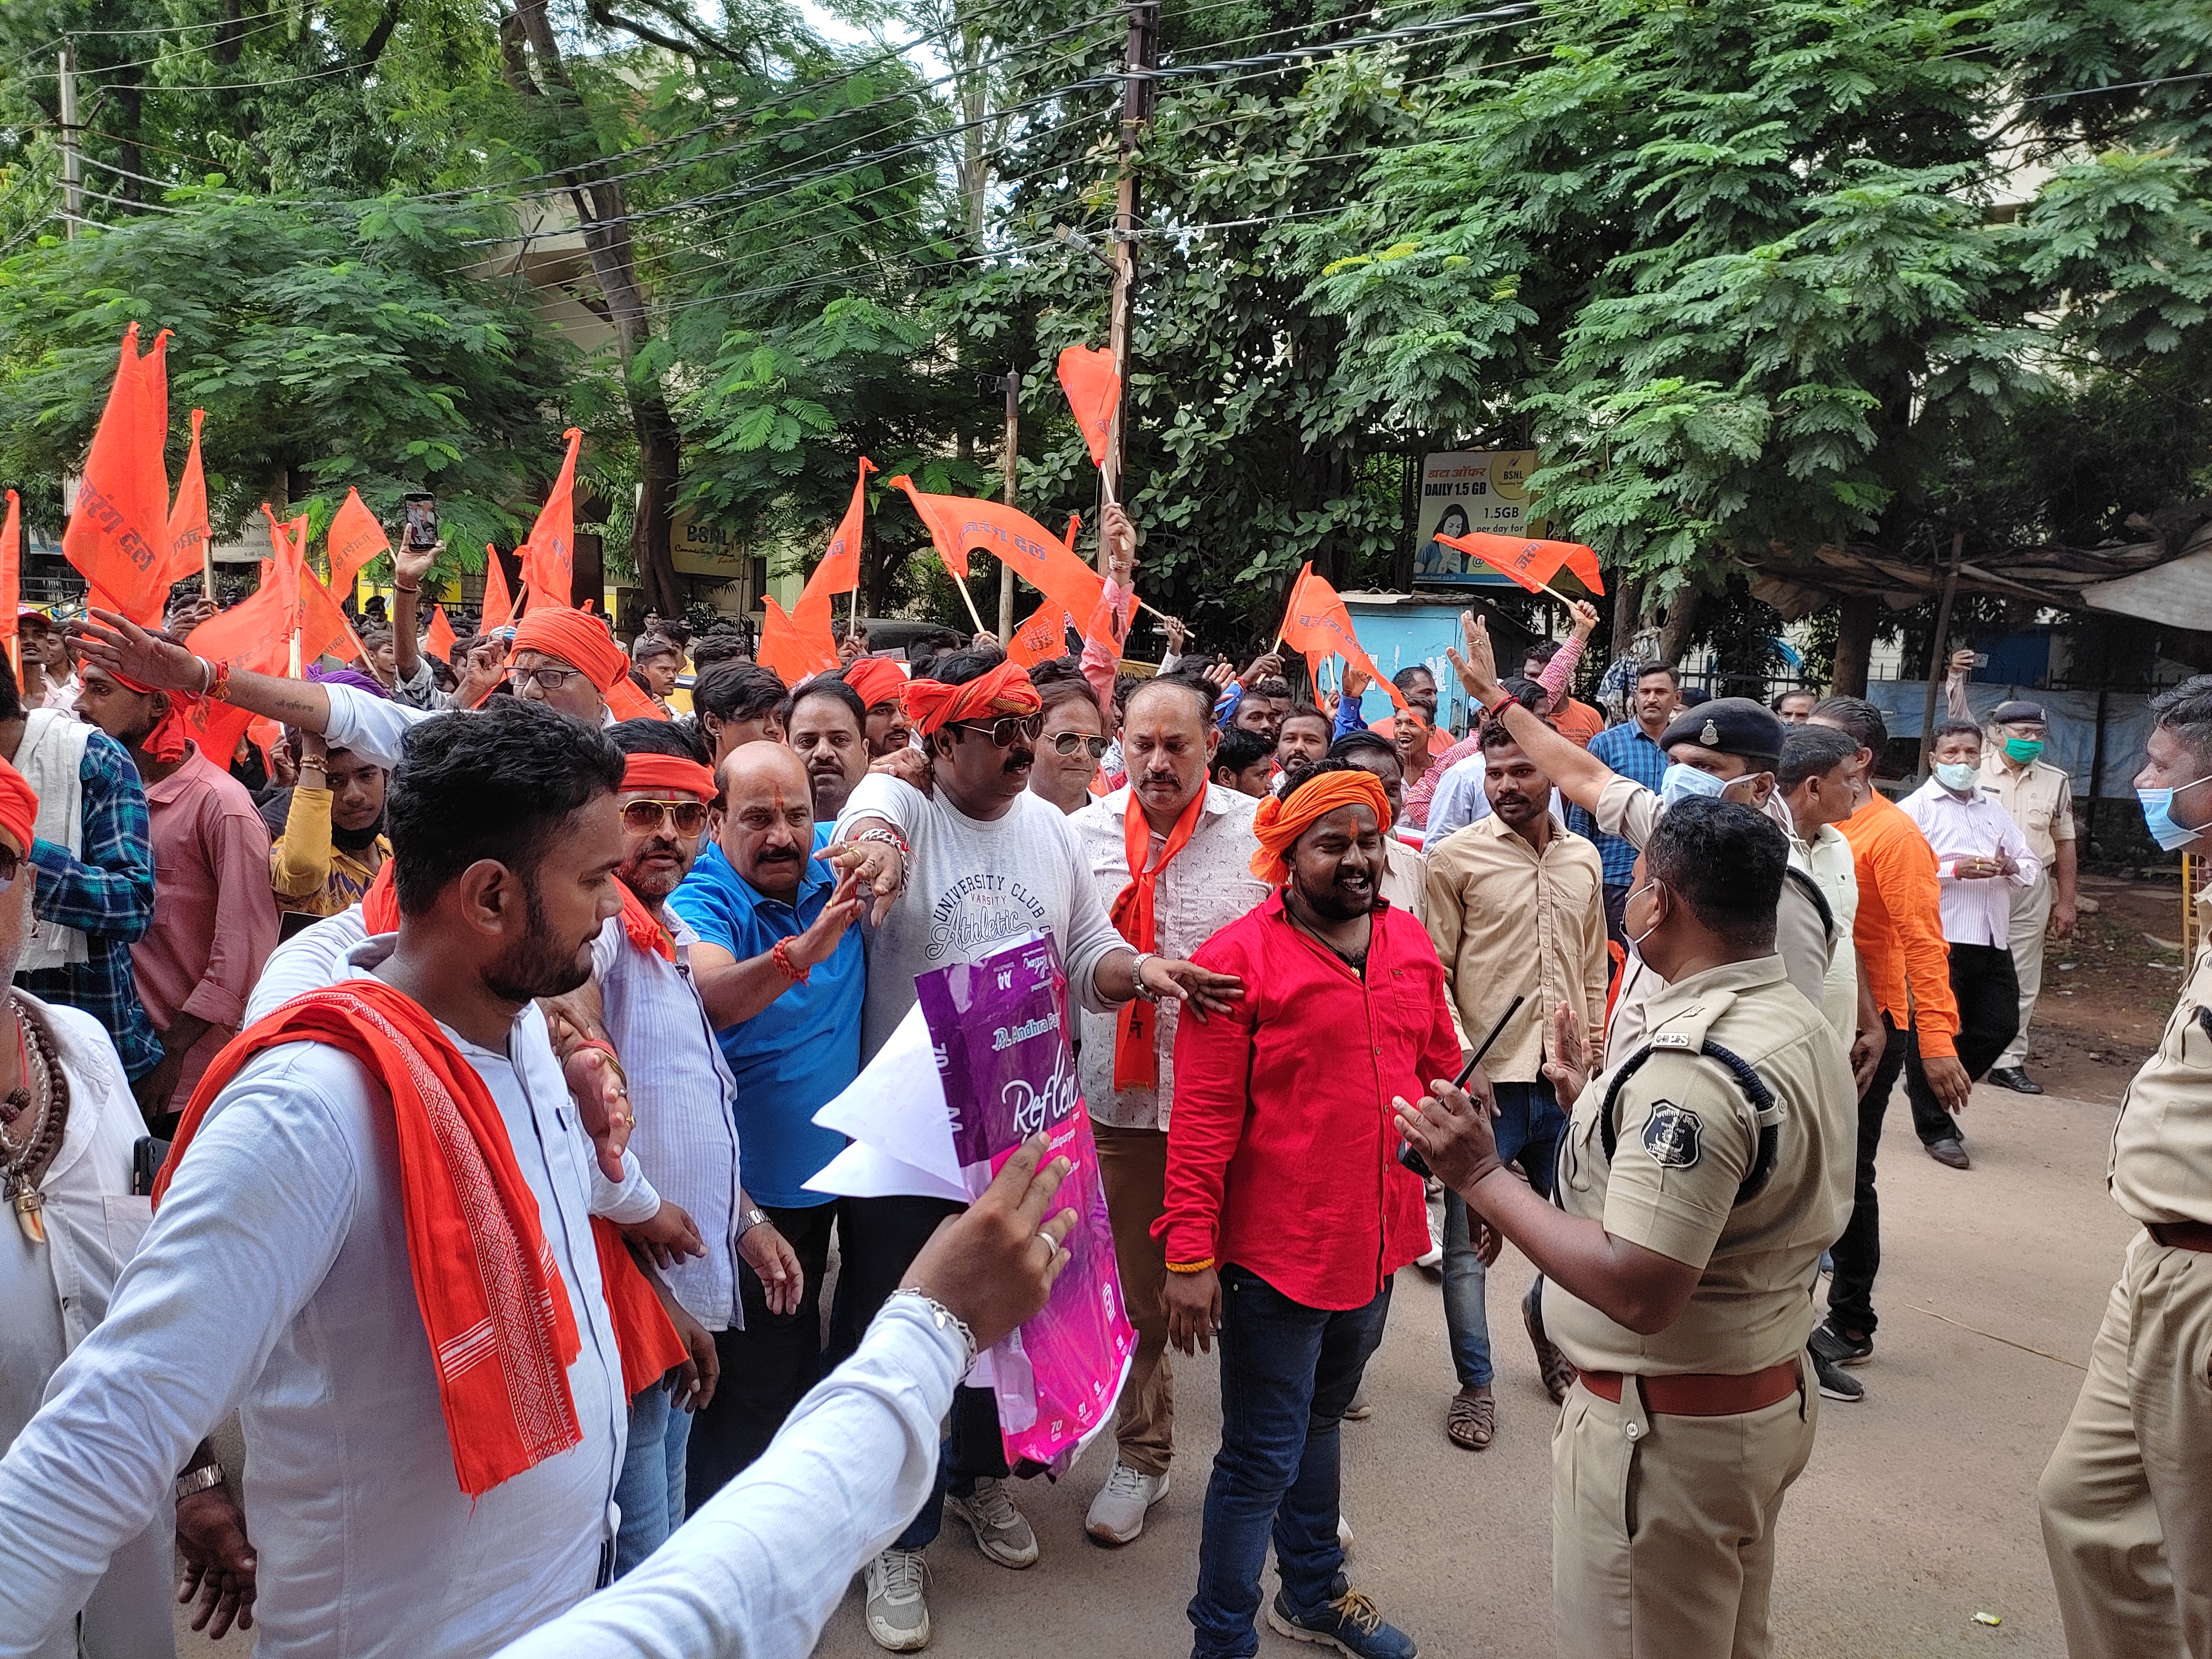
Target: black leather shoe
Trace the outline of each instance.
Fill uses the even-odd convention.
[[[2027,1075],[2021,1067],[1993,1068],[1986,1075],[1985,1081],[2010,1091],[2026,1095],[2040,1095],[2045,1092],[2042,1086]]]
[[[1970,1159],[1960,1141],[1948,1138],[1925,1145],[1925,1150],[1930,1158],[1951,1168],[1964,1170],[1970,1168]]]

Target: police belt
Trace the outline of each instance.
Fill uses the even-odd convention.
[[[2204,1253],[2212,1253],[2212,1227],[2200,1222],[2186,1221],[2176,1223],[2146,1223],[2146,1230],[2157,1243],[2163,1246]]]
[[[1705,1417],[1735,1415],[1760,1410],[1786,1400],[1800,1389],[1799,1361],[1793,1358],[1749,1374],[1682,1374],[1638,1376],[1645,1409],[1653,1414]],[[1626,1380],[1620,1372],[1585,1370],[1580,1373],[1580,1381],[1594,1395],[1616,1405],[1622,1400]]]

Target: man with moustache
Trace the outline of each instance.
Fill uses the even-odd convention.
[[[1169,1340],[1188,1355],[1222,1337],[1222,1434],[1206,1502],[1196,1593],[1189,1605],[1196,1659],[1240,1659],[1256,1653],[1261,1573],[1272,1532],[1283,1587],[1267,1609],[1271,1627],[1297,1640],[1332,1644],[1358,1659],[1414,1659],[1416,1645],[1346,1580],[1339,1534],[1340,1424],[1384,1330],[1393,1274],[1428,1247],[1423,1182],[1397,1162],[1389,1105],[1409,1079],[1455,1074],[1460,1057],[1435,948],[1419,926],[1379,896],[1389,805],[1378,780],[1345,761],[1326,759],[1256,811],[1252,872],[1280,890],[1206,942],[1194,960],[1246,988],[1230,1010],[1179,1027],[1163,1214],[1153,1228],[1166,1252]]]
[[[116,1548],[139,1532],[199,1439],[240,1401],[253,1455],[246,1489],[258,1553],[258,1650],[267,1659],[328,1652],[336,1632],[361,1656],[485,1655],[587,1596],[611,1564],[611,1511],[628,1419],[621,1360],[589,1216],[644,1221],[660,1200],[627,1154],[617,1186],[583,1134],[532,999],[573,991],[589,976],[593,939],[620,908],[622,755],[595,729],[516,698],[422,723],[395,774],[388,799],[399,925],[350,951],[340,978],[258,1020],[223,1055],[195,1098],[155,1194],[156,1216],[102,1320],[57,1372],[43,1407],[0,1462],[0,1630],[33,1648],[77,1606]]]
[[[1212,722],[1212,688],[1200,679],[1173,675],[1142,681],[1127,696],[1121,733],[1130,782],[1076,813],[1072,821],[1118,932],[1139,950],[1185,957],[1267,896],[1267,887],[1250,872],[1255,800],[1206,781],[1223,736]],[[1164,1305],[1165,1256],[1151,1228],[1163,1211],[1177,1009],[1133,1000],[1112,1015],[1081,1015],[1080,1085],[1090,1112],[1125,1303],[1139,1340],[1116,1420],[1118,1457],[1086,1517],[1087,1534],[1101,1544],[1126,1545],[1142,1533],[1147,1510],[1169,1492],[1174,1410]],[[1305,710],[1323,732],[1326,719]]]
[[[785,1241],[795,1257],[782,1275],[764,1271],[750,1253],[738,1283],[744,1317],[718,1334],[723,1383],[691,1426],[689,1504],[694,1510],[757,1458],[821,1373],[820,1299],[841,1201],[803,1185],[844,1148],[843,1137],[814,1125],[813,1115],[851,1084],[860,1069],[860,1018],[865,976],[856,876],[837,878],[813,857],[819,843],[806,769],[793,750],[766,743],[738,748],[722,764],[714,836],[669,899],[669,910],[692,931],[691,969],[732,1082],[737,1140],[744,1189],[768,1219],[748,1231]]]
[[[1133,947],[1115,928],[1067,817],[1026,787],[1042,725],[1041,700],[1024,670],[994,651],[963,651],[937,657],[931,677],[908,682],[905,709],[926,743],[933,787],[928,793],[878,771],[860,781],[837,825],[831,859],[860,878],[871,901],[872,929],[862,1024],[862,1061],[879,1049],[915,1003],[916,975],[951,963],[981,960],[1010,939],[1044,932],[1056,941],[1073,1000],[1087,1012],[1106,1016],[1133,999],[1189,1000],[1201,1016],[1221,1010],[1240,988],[1233,979]],[[994,1401],[988,1389],[962,1389],[956,1401],[947,1446],[945,1502],[928,1502],[915,1522],[867,1571],[870,1634],[891,1650],[915,1650],[930,1638],[920,1553],[939,1531],[945,1507],[970,1527],[982,1552],[1003,1566],[1025,1568],[1038,1559],[1035,1534],[1011,1501]],[[959,1207],[932,1198],[858,1199],[847,1206],[842,1289],[855,1328],[874,1315],[939,1222]]]
[[[912,729],[902,700],[908,677],[902,667],[891,659],[864,656],[846,667],[839,677],[863,704],[867,753],[872,761],[907,749]]]
[[[786,744],[804,762],[809,778],[815,820],[825,823],[834,823],[856,785],[869,769],[870,756],[866,738],[866,711],[860,697],[845,681],[831,676],[819,676],[800,684],[778,712]]]

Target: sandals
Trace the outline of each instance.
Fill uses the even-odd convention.
[[[1492,1441],[1496,1429],[1496,1402],[1488,1384],[1462,1389],[1449,1401],[1445,1433],[1454,1444],[1472,1452],[1485,1449]]]

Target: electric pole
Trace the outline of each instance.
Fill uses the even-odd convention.
[[[1124,105],[1120,135],[1120,167],[1114,239],[1115,279],[1112,294],[1109,343],[1123,390],[1109,434],[1103,475],[1111,500],[1126,501],[1122,481],[1126,448],[1128,372],[1136,270],[1134,251],[1139,198],[1134,166],[1139,137],[1148,127],[1154,107],[1156,83],[1148,73],[1157,64],[1159,9],[1156,0],[1138,0],[1128,8],[1129,30],[1126,52]],[[1104,549],[1102,537],[1099,557],[1103,568]]]
[[[1003,455],[1003,502],[1011,508],[1016,505],[1018,422],[1018,397],[1021,381],[1018,370],[1011,368],[1000,382],[1005,392],[1005,436]],[[1001,558],[998,613],[998,632],[1002,647],[1011,648],[1014,623],[1015,577],[1012,562]]]
[[[81,140],[77,122],[77,107],[73,44],[65,39],[58,54],[58,96],[63,164],[66,238],[76,240],[82,214]]]

